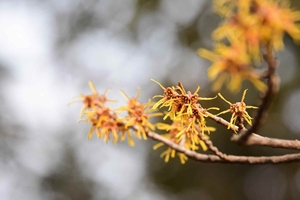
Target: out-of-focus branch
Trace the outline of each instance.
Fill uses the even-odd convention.
[[[266,45],[266,52],[263,57],[264,57],[264,59],[268,65],[268,72],[267,76],[268,82],[268,88],[266,92],[264,97],[263,97],[261,105],[260,105],[253,123],[252,127],[246,131],[243,131],[236,140],[237,142],[241,143],[245,143],[250,136],[253,132],[257,132],[258,130],[265,120],[268,108],[275,94],[278,92],[279,88],[279,77],[275,74],[275,70],[277,65],[277,60],[274,56],[273,52],[273,48],[271,44]]]
[[[166,138],[165,138],[154,132],[148,132],[147,134],[149,138],[151,138],[154,140],[161,142],[178,151],[179,152],[183,153],[188,157],[197,161],[202,162],[208,162],[212,163],[216,162],[225,163],[231,163],[252,164],[262,164],[271,163],[275,164],[291,162],[296,162],[300,161],[300,154],[290,154],[279,156],[270,156],[266,157],[266,156],[259,157],[245,156],[241,156],[227,155],[223,158],[221,158],[217,155],[210,155],[206,154],[198,153],[194,151],[188,150],[182,146],[177,144]]]

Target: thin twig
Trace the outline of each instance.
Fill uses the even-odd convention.
[[[237,119],[238,123],[238,127],[239,133],[245,131],[246,129],[244,125],[244,118],[242,117],[238,117]]]
[[[225,160],[227,160],[228,155],[223,153],[222,152],[218,150],[218,148],[213,145],[212,141],[204,137],[202,133],[199,133],[199,138],[207,145],[208,149],[209,149],[216,155]]]

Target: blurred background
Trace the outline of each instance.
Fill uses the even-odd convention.
[[[152,77],[166,86],[176,85],[178,81],[182,81],[186,89],[193,91],[200,85],[200,96],[215,96],[206,77],[206,70],[210,66],[209,62],[197,56],[196,51],[199,47],[211,49],[212,45],[211,34],[221,21],[220,17],[213,13],[210,0],[53,0],[0,0],[0,7],[0,152],[0,200],[96,200],[100,199],[115,200],[190,199],[213,200],[223,199],[238,200],[248,200],[267,199],[274,200],[293,199],[298,200],[300,195],[300,163],[255,166],[235,164],[210,164],[191,161],[181,165],[178,157],[166,163],[158,157],[165,147],[153,151],[152,146],[157,143],[151,140],[143,141],[136,141],[136,147],[129,147],[126,142],[114,145],[110,141],[106,146],[101,139],[87,140],[89,124],[77,122],[82,104],[78,103],[67,106],[73,96],[80,94],[89,94],[88,80],[92,80],[100,94],[108,88],[114,89],[108,93],[109,99],[119,99],[112,107],[123,105],[125,100],[118,90],[122,89],[130,96],[136,95],[138,86],[142,90],[141,101],[145,102],[154,95],[162,92],[158,85],[150,81]],[[277,55],[280,63],[278,70],[281,80],[281,89],[270,108],[269,117],[266,124],[259,133],[264,136],[291,139],[300,139],[300,48],[286,35],[285,40],[286,49]],[[211,139],[218,148],[227,154],[246,155],[280,155],[294,151],[256,147],[242,147],[230,142],[231,132],[225,128],[217,125],[218,131],[211,133]],[[246,103],[250,105],[258,105],[258,92],[246,81],[242,88],[249,88]],[[225,101],[217,100],[201,103],[206,107],[217,105],[223,109],[227,109]],[[233,96],[225,90],[221,93],[229,100],[233,102],[241,99],[241,92]],[[300,2],[296,0],[291,4],[300,10]]]

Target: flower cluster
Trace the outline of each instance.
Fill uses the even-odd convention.
[[[260,91],[265,91],[266,87],[265,83],[261,80],[256,71],[251,65],[251,60],[249,55],[246,50],[246,45],[236,40],[233,40],[230,46],[225,45],[221,43],[217,43],[215,47],[215,52],[211,52],[205,49],[201,49],[198,51],[201,56],[212,61],[214,63],[208,70],[208,78],[213,79],[211,80],[217,79],[216,80],[213,86],[213,90],[219,90],[227,79],[229,81],[228,85],[228,89],[232,91],[239,91],[241,87],[243,79],[249,79]]]
[[[227,13],[227,19],[213,34],[214,38],[218,40],[228,37],[236,37],[244,41],[247,45],[250,55],[255,57],[259,56],[259,49],[261,45],[265,45],[269,43],[272,43],[275,49],[280,50],[283,46],[283,37],[284,33],[288,33],[295,41],[300,41],[300,29],[296,23],[300,21],[300,11],[294,11],[290,10],[289,5],[287,1],[277,0],[221,0],[215,2],[216,10],[220,13]]]
[[[156,128],[152,123],[148,122],[151,117],[161,115],[161,113],[152,113],[153,110],[149,109],[152,103],[142,104],[138,99],[140,92],[139,90],[137,97],[130,98],[122,91],[127,100],[127,105],[114,110],[107,106],[106,105],[107,102],[113,102],[107,98],[107,92],[101,95],[97,91],[94,86],[92,82],[89,82],[90,87],[94,93],[90,95],[79,95],[84,104],[81,110],[80,116],[85,118],[80,120],[86,121],[92,125],[88,134],[88,138],[91,139],[95,131],[98,138],[103,138],[106,143],[112,136],[114,143],[125,140],[126,136],[128,139],[128,143],[130,146],[134,146],[134,142],[132,138],[134,136],[140,139],[142,138],[147,139],[147,132]],[[128,116],[122,117],[118,116],[122,111],[127,111]]]
[[[176,144],[181,146],[188,150],[195,151],[201,149],[205,152],[208,148],[203,138],[209,139],[209,133],[216,130],[214,127],[206,126],[206,118],[210,118],[215,115],[208,112],[208,110],[220,110],[215,107],[206,109],[197,101],[204,100],[213,100],[218,96],[211,98],[199,97],[198,92],[200,89],[199,85],[194,93],[185,90],[182,84],[179,82],[178,86],[174,86],[166,88],[156,81],[152,79],[155,82],[163,89],[163,95],[155,95],[154,97],[161,97],[160,101],[154,102],[148,101],[145,105],[138,100],[140,93],[140,89],[135,97],[130,98],[125,92],[121,91],[127,101],[127,104],[116,109],[112,109],[105,104],[108,102],[115,102],[107,98],[107,91],[103,94],[99,94],[91,81],[89,85],[93,93],[89,95],[79,95],[83,105],[80,113],[81,121],[86,121],[92,125],[88,134],[88,139],[92,139],[94,132],[98,138],[103,138],[105,143],[112,138],[115,144],[119,141],[124,141],[127,137],[129,146],[134,146],[133,137],[146,140],[149,132],[157,128],[168,133],[161,135]],[[233,104],[228,101],[219,93],[218,95],[226,102],[230,105],[229,109],[218,114],[231,112],[232,116],[228,128],[232,127],[238,119],[245,119],[251,125],[251,118],[245,109],[257,107],[251,106],[247,106],[244,102],[246,91],[245,89],[241,101]],[[167,149],[160,154],[167,163],[172,157],[178,156],[183,165],[188,159],[185,154],[178,152],[171,147],[167,147]],[[153,124],[148,120],[153,117],[164,115],[163,119],[169,118],[172,122],[171,124],[161,123]],[[167,107],[166,113],[155,112],[158,108]],[[160,142],[152,148],[157,149],[164,146],[164,142]],[[118,116],[126,111],[126,115],[122,117]]]
[[[209,79],[215,80],[214,89],[218,90],[226,80],[230,80],[228,88],[233,91],[239,91],[242,80],[246,79],[250,80],[260,91],[264,91],[266,87],[255,71],[255,65],[261,62],[261,52],[269,46],[273,49],[278,50],[283,49],[283,39],[284,33],[288,33],[295,41],[300,41],[300,28],[296,23],[300,21],[300,11],[293,11],[289,9],[289,5],[285,1],[273,0],[215,0],[214,4],[217,12],[226,18],[221,26],[216,29],[213,33],[213,37],[218,43],[215,48],[214,52],[200,49],[199,52],[200,56],[209,59],[214,63],[210,68],[208,74]],[[225,38],[231,44],[227,46],[219,43]]]
[[[158,108],[167,107],[168,110],[163,118],[165,119],[169,117],[173,122],[171,125],[159,123],[157,128],[169,132],[169,133],[162,136],[166,137],[175,143],[179,144],[185,147],[186,149],[195,151],[199,149],[199,145],[204,150],[208,149],[207,148],[204,142],[200,139],[199,134],[202,134],[203,136],[208,138],[207,134],[211,131],[215,131],[215,127],[207,127],[205,119],[207,117],[206,110],[197,102],[200,100],[211,100],[217,98],[207,98],[199,97],[197,93],[201,87],[198,87],[194,93],[185,90],[181,83],[176,87],[168,87],[166,88],[156,81],[152,79],[152,81],[156,82],[164,91],[164,95],[157,95],[153,97],[160,97],[161,99],[156,103],[153,106],[154,109]],[[167,163],[170,157],[175,157],[176,151],[170,147],[160,155],[165,156],[165,160]],[[177,153],[182,163],[186,163],[184,162],[188,159],[185,155],[181,153]],[[159,143],[153,147],[156,149],[164,144],[163,143]],[[216,108],[209,108],[212,109],[218,109]]]

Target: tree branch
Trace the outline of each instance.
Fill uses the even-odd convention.
[[[183,153],[188,157],[194,160],[201,162],[216,163],[214,162],[225,163],[231,163],[252,164],[265,164],[270,163],[275,164],[291,162],[296,162],[300,161],[300,153],[296,154],[289,154],[281,156],[268,156],[270,157],[263,156],[259,157],[247,156],[242,156],[226,155],[226,159],[223,159],[216,155],[209,155],[195,152],[195,151],[188,150],[182,146],[179,145],[166,138],[165,138],[154,132],[147,132],[148,137],[160,142],[162,142],[172,148],[178,151],[179,152]]]
[[[298,140],[288,140],[272,138],[264,137],[261,136],[253,133],[253,134],[250,135],[246,141],[242,143],[243,145],[250,146],[263,146],[275,148],[280,148],[291,149],[300,150],[300,141]],[[238,135],[233,135],[231,139],[233,141],[238,141],[239,138]]]
[[[216,155],[221,158],[225,160],[228,160],[228,155],[223,153],[222,152],[218,150],[218,148],[213,145],[212,141],[206,138],[201,134],[203,133],[200,133],[199,136],[200,139],[207,145],[208,149],[209,149]]]
[[[266,52],[264,56],[263,56],[268,65],[268,72],[267,76],[268,82],[268,88],[266,92],[264,97],[263,97],[261,105],[260,105],[253,123],[252,127],[246,131],[243,131],[236,140],[237,142],[241,143],[245,143],[250,136],[253,132],[257,132],[258,130],[264,122],[265,120],[268,108],[275,94],[278,92],[279,88],[279,77],[275,74],[275,70],[277,65],[277,60],[274,56],[273,52],[273,48],[271,44],[266,45]]]
[[[298,140],[291,140],[277,139],[273,138],[263,137],[254,133],[251,133],[247,140],[240,144],[248,146],[265,146],[274,148],[278,148],[293,149],[300,150],[300,141]],[[205,113],[209,118],[226,127],[228,127],[229,123],[229,122],[220,117],[216,116],[212,114],[207,111],[205,111]],[[232,136],[231,140],[235,142],[239,142],[240,134],[236,134]],[[230,129],[237,132],[239,128],[237,126],[231,125]],[[245,131],[249,131],[246,128]]]

